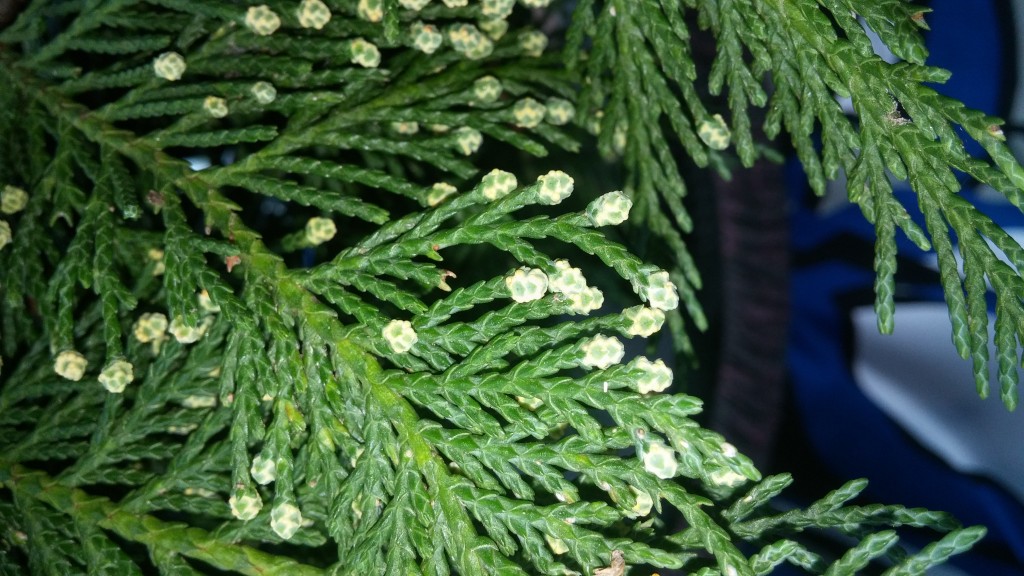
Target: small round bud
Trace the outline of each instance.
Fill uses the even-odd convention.
[[[11,229],[9,223],[4,220],[0,220],[0,250],[7,246],[11,242],[13,238],[13,234]]]
[[[222,98],[214,96],[209,96],[205,98],[203,105],[204,110],[211,116],[215,118],[224,118],[229,112],[226,100]]]
[[[305,229],[305,235],[306,239],[311,245],[316,246],[328,241],[334,237],[337,231],[336,226],[330,218],[314,217],[308,220]]]
[[[620,191],[614,191],[603,195],[590,203],[586,209],[586,213],[591,222],[596,226],[617,225],[625,222],[628,218],[633,202]]]
[[[240,520],[247,521],[255,518],[262,508],[262,500],[257,491],[251,488],[241,490],[236,490],[229,499],[229,505],[233,516]]]
[[[202,290],[197,297],[199,306],[201,310],[206,313],[217,313],[221,311],[220,307],[213,302],[207,290]]]
[[[481,183],[482,194],[488,201],[494,201],[507,195],[516,189],[518,183],[515,175],[498,169],[494,169],[482,178]]]
[[[493,76],[488,75],[480,78],[475,81],[473,85],[473,96],[478,103],[489,104],[498,100],[502,93],[503,89],[501,82]]]
[[[579,294],[587,289],[587,284],[582,272],[579,268],[572,267],[570,263],[564,259],[559,259],[554,261],[556,272],[549,276],[548,290],[553,293],[560,293],[568,295]]]
[[[264,105],[272,103],[276,99],[277,93],[276,88],[271,84],[264,81],[259,81],[251,85],[250,92],[259,103]]]
[[[574,180],[564,172],[555,170],[539,177],[538,181],[540,185],[538,192],[538,198],[542,204],[551,205],[556,205],[573,193],[574,184]]]
[[[413,135],[419,132],[419,123],[412,121],[408,122],[395,122],[391,123],[391,129],[395,132],[402,135]]]
[[[370,22],[380,22],[383,18],[383,4],[382,0],[359,0],[357,8],[357,13],[359,17]]]
[[[432,24],[426,24],[420,21],[412,23],[410,29],[410,33],[412,40],[412,46],[416,49],[426,54],[432,54],[439,48],[443,41],[443,37],[437,27]]]
[[[569,295],[569,311],[578,315],[586,315],[593,311],[600,309],[604,301],[603,293],[597,287],[589,287],[578,293]]]
[[[427,202],[429,206],[433,207],[438,205],[451,195],[457,193],[457,188],[447,183],[440,182],[433,185],[427,196]]]
[[[618,339],[614,337],[609,337],[602,335],[597,335],[582,346],[584,356],[580,362],[583,367],[605,369],[620,362],[624,355],[624,347]]]
[[[538,269],[534,269],[527,267],[521,267],[515,271],[512,275],[505,277],[505,282],[510,292],[512,299],[517,302],[522,303],[533,301],[542,298],[546,292],[548,284],[548,278],[544,272]]]
[[[289,540],[297,531],[301,527],[303,519],[299,508],[290,503],[285,502],[275,505],[271,512],[271,526],[273,530],[278,536],[284,540]]]
[[[723,118],[720,114],[715,114],[712,118],[702,121],[698,127],[698,135],[703,142],[710,148],[716,150],[723,150],[729,146],[731,137],[731,133]]]
[[[147,251],[147,257],[151,260],[155,262],[155,265],[152,272],[152,276],[156,277],[161,275],[165,272],[164,251],[157,248],[153,248]]]
[[[493,51],[493,42],[479,30],[476,26],[466,23],[459,23],[450,26],[447,30],[448,39],[454,49],[468,58],[472,60],[478,60],[490,55]]]
[[[169,81],[175,81],[181,78],[186,69],[186,63],[183,57],[179,54],[175,52],[165,52],[154,59],[153,66],[155,75]]]
[[[136,339],[141,343],[148,343],[163,339],[168,328],[168,322],[166,316],[161,313],[146,313],[141,315],[134,325],[133,332]]]
[[[642,286],[640,290],[640,295],[647,300],[651,307],[666,311],[673,310],[678,307],[679,300],[676,287],[669,278],[668,272],[663,271],[659,271],[647,277],[646,285]]]
[[[548,39],[546,35],[539,31],[534,30],[530,30],[519,36],[518,41],[519,46],[526,56],[537,58],[542,55],[548,44]]]
[[[639,370],[643,373],[637,380],[637,389],[642,394],[647,394],[657,392],[661,392],[668,388],[672,383],[673,377],[673,373],[671,369],[667,367],[661,359],[652,362],[646,358],[641,356],[636,359],[633,364],[634,368]]]
[[[505,19],[512,13],[514,6],[516,0],[482,0],[481,5],[481,13],[485,18],[492,19]]]
[[[392,350],[397,353],[404,353],[409,351],[418,340],[418,336],[412,326],[411,322],[402,320],[391,320],[382,331],[382,335]]]
[[[567,100],[560,98],[551,98],[546,101],[545,106],[546,110],[545,119],[549,124],[561,126],[570,123],[575,115],[575,109],[572,103]]]
[[[217,397],[210,395],[190,395],[181,401],[183,407],[190,409],[197,409],[212,408],[217,405]]]
[[[636,306],[628,309],[624,310],[623,315],[630,323],[626,331],[630,336],[637,336],[648,337],[659,331],[665,319],[665,315],[661,310],[642,306]]]
[[[263,459],[262,455],[257,455],[253,460],[250,471],[252,477],[259,485],[266,485],[272,482],[276,479],[276,461],[272,458]]]
[[[56,358],[54,364],[54,371],[59,375],[66,379],[74,381],[79,381],[84,375],[88,362],[82,354],[74,350],[63,350]]]
[[[399,0],[399,4],[404,8],[418,12],[423,8],[430,3],[430,0]]]
[[[300,4],[296,12],[299,23],[303,28],[312,28],[320,31],[331,19],[332,15],[330,10],[327,5],[320,0],[303,0]],[[381,0],[377,0],[378,5]]]
[[[252,6],[247,11],[245,21],[245,25],[256,34],[262,36],[271,35],[280,27],[281,23],[279,16],[266,5]]]
[[[98,378],[99,382],[111,393],[122,393],[128,384],[134,380],[133,365],[125,360],[116,360],[105,367],[101,372]]]
[[[27,204],[28,199],[28,195],[22,188],[10,185],[6,185],[0,195],[0,210],[5,214],[14,214],[24,209]]]
[[[493,41],[497,41],[504,37],[508,30],[509,24],[507,20],[501,19],[496,19],[488,20],[487,19],[478,21],[477,27]]]
[[[674,450],[668,448],[665,444],[656,441],[649,444],[643,456],[644,467],[649,472],[662,479],[668,479],[675,476],[678,468],[678,464],[676,459]]]
[[[539,125],[543,120],[545,115],[546,109],[544,105],[532,98],[527,97],[516,102],[512,109],[514,119],[516,126],[524,128],[533,128]]]
[[[454,132],[457,148],[461,154],[468,156],[476,152],[482,144],[483,138],[481,134],[478,130],[468,127],[461,127]]]
[[[355,38],[350,44],[351,62],[367,68],[375,68],[381,63],[381,55],[376,45],[369,42],[362,38]]]
[[[170,322],[169,331],[179,343],[186,344],[190,344],[196,342],[205,334],[207,326],[202,323],[197,326],[189,326],[185,324],[181,317],[177,317]]]

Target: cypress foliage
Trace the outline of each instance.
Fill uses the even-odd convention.
[[[754,141],[749,108],[767,107],[766,134],[789,137],[816,190],[845,171],[851,196],[876,228],[877,311],[881,331],[892,331],[896,233],[937,251],[958,353],[973,361],[979,393],[988,393],[987,282],[996,294],[995,342],[1003,402],[1016,406],[1017,345],[1024,330],[1024,249],[960,197],[954,169],[988,184],[1021,207],[1024,173],[1004,144],[998,122],[928,88],[949,74],[925,64],[925,9],[893,0],[578,0],[271,0],[259,5],[230,0],[32,0],[0,34],[0,352],[0,574],[52,574],[648,574],[671,567],[706,576],[763,575],[785,562],[814,574],[851,574],[866,568],[915,575],[972,546],[985,532],[930,510],[850,503],[866,486],[854,480],[804,509],[782,510],[777,498],[792,481],[787,475],[765,477],[723,437],[696,424],[700,399],[666,391],[674,376],[661,359],[624,357],[624,340],[651,337],[666,325],[679,352],[689,350],[687,332],[707,325],[698,298],[700,277],[683,239],[691,227],[677,150],[701,167],[747,166],[771,151]],[[624,180],[601,188],[550,164],[595,143],[602,156],[623,167]],[[657,266],[639,257],[613,235],[617,225],[646,228],[665,245]],[[689,47],[693,23],[716,36],[718,51],[707,77],[700,76]],[[928,225],[920,229],[892,194],[888,173],[910,181]],[[839,556],[814,547],[806,532],[845,534],[849,547]],[[927,530],[934,543],[912,553],[900,547],[897,527]],[[870,26],[903,62],[890,66],[875,56],[859,21]],[[543,15],[572,14],[565,33],[538,30]],[[989,159],[969,157],[954,126],[983,146]],[[836,96],[852,96],[859,124],[842,115]],[[714,113],[700,94],[725,95],[723,113]]]

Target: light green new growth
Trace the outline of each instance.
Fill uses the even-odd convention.
[[[703,329],[699,276],[680,234],[690,228],[673,140],[699,165],[725,167],[732,149],[746,166],[762,153],[754,143],[747,108],[768,105],[768,134],[788,133],[817,190],[844,169],[854,198],[878,229],[878,322],[891,331],[896,228],[937,251],[959,352],[974,359],[979,388],[987,385],[986,278],[997,292],[996,338],[1004,403],[1016,405],[1017,344],[1024,329],[1022,249],[992,222],[962,201],[950,169],[963,170],[1021,203],[1024,174],[1002,142],[997,122],[940,97],[921,83],[944,80],[946,72],[923,66],[922,10],[900,1],[577,1],[564,50],[527,22],[560,3],[537,0],[285,0],[254,4],[223,0],[35,0],[0,35],[0,290],[2,294],[0,408],[0,572],[12,574],[536,574],[651,573],[667,568],[724,576],[765,574],[784,561],[813,574],[850,574],[869,566],[914,575],[972,546],[985,533],[939,513],[896,506],[851,506],[865,482],[853,481],[806,508],[781,512],[773,501],[791,481],[787,475],[764,478],[735,447],[694,421],[702,403],[690,395],[665,393],[673,372],[660,358],[625,358],[624,339],[655,336],[666,321],[678,348],[688,349],[683,320]],[[623,159],[627,182],[598,190],[581,187],[568,172],[538,165],[553,148],[577,153],[585,136],[573,123],[592,128],[603,154]],[[692,15],[719,40],[709,88],[728,94],[729,113],[712,113],[699,98],[686,21]],[[605,234],[628,219],[663,238],[675,260],[662,271]],[[922,232],[892,196],[885,170],[911,180],[929,224]],[[850,537],[840,558],[812,549],[801,532],[832,530]],[[894,527],[934,529],[938,541],[913,554],[900,548]],[[874,56],[854,13],[862,17],[905,62],[890,66]],[[991,164],[965,155],[951,124],[959,124],[990,153]],[[484,164],[495,151],[527,166],[515,174]],[[841,114],[834,95],[854,96],[860,129]],[[950,230],[964,255],[965,280],[956,273]],[[825,138],[820,154],[810,142],[817,125]],[[1006,253],[1012,266],[999,261],[985,239]],[[770,72],[776,91],[761,88]]]

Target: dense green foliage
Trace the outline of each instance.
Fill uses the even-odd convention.
[[[699,166],[749,165],[766,151],[752,137],[748,107],[767,106],[767,134],[788,133],[817,190],[845,170],[852,197],[877,228],[878,323],[892,330],[896,229],[937,250],[958,352],[973,359],[980,391],[987,390],[986,278],[997,295],[996,343],[1004,403],[1016,405],[1017,342],[1024,332],[1024,250],[958,196],[957,169],[987,183],[1021,206],[1024,173],[1003,144],[998,122],[941,97],[922,83],[943,81],[947,73],[924,65],[924,11],[901,1],[584,0],[573,3],[571,25],[553,41],[533,26],[561,5],[536,0],[273,0],[259,6],[230,0],[35,0],[0,35],[0,277],[3,365],[0,386],[0,573],[341,574],[646,574],[668,567],[708,576],[763,574],[785,561],[814,574],[852,574],[872,564],[894,574],[916,574],[968,548],[984,534],[938,512],[851,503],[865,483],[852,481],[805,509],[782,510],[776,498],[791,481],[787,475],[764,478],[735,448],[694,421],[702,403],[690,395],[665,393],[673,374],[662,360],[625,359],[622,339],[647,338],[667,323],[677,349],[688,350],[687,324],[703,328],[698,274],[683,239],[690,227],[675,143]],[[554,150],[577,154],[594,134],[606,161],[624,165],[623,191],[574,190],[574,178],[541,160]],[[617,225],[646,227],[668,248],[650,265],[605,231]],[[700,77],[690,52],[691,25],[711,30],[719,46],[708,77]],[[887,172],[911,182],[929,226],[921,231],[892,195]],[[849,549],[838,557],[816,549],[800,534],[818,529],[845,534]],[[931,530],[936,542],[911,554],[897,543],[898,526]],[[904,62],[890,66],[875,56],[857,18],[869,24]],[[953,125],[984,145],[992,162],[967,157]],[[834,96],[852,96],[860,124],[843,116]],[[715,115],[699,94],[725,94],[726,109]],[[966,275],[958,276],[950,233],[957,237]]]

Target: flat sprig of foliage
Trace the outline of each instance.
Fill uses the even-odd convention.
[[[667,236],[689,225],[677,202],[681,182],[656,119],[666,113],[681,136],[696,125],[666,107],[645,109],[615,86],[611,99],[593,84],[578,98],[579,70],[567,71],[512,1],[269,2],[34,1],[0,37],[0,137],[0,177],[10,244],[0,250],[3,370],[0,392],[0,566],[4,573],[195,574],[622,574],[677,568],[708,576],[763,574],[784,561],[815,574],[850,574],[874,563],[892,574],[915,574],[968,548],[984,534],[939,513],[893,506],[850,504],[865,484],[853,481],[805,509],[781,511],[774,501],[791,479],[766,477],[721,437],[694,422],[702,403],[689,395],[660,393],[672,378],[668,367],[645,358],[625,359],[623,340],[655,334],[666,318],[680,328],[679,300],[697,325],[703,322],[695,293],[700,281],[677,240],[678,263],[669,272],[642,261],[599,229],[627,218],[627,196],[585,189],[583,209],[569,206],[574,181],[557,169],[527,178],[482,168],[479,147],[542,158],[552,146],[575,151],[582,134],[568,125],[576,101],[589,115],[604,106],[603,148],[622,140],[635,210]],[[657,24],[653,56],[635,42],[657,3],[616,3],[615,45],[594,41],[590,78],[612,64],[664,102],[675,89],[692,89],[691,73],[663,65],[686,46],[687,28],[675,15]],[[719,149],[725,125],[687,97],[706,134],[682,141],[698,163]],[[848,535],[849,549],[837,558],[802,542],[800,532],[826,529]],[[893,527],[935,530],[939,540],[912,555],[899,547]],[[633,301],[602,306],[603,290],[637,294]],[[741,122],[732,126],[743,159],[753,156]],[[719,36],[733,58],[740,31]]]
[[[705,322],[692,292],[701,286],[682,237],[692,225],[681,201],[686,192],[671,146],[677,142],[697,166],[752,165],[766,150],[757,143],[750,110],[755,106],[767,109],[761,131],[771,139],[786,133],[815,193],[824,194],[826,181],[845,174],[849,196],[876,229],[875,285],[878,326],[883,333],[893,332],[897,229],[922,250],[935,249],[953,328],[951,338],[960,357],[971,359],[977,390],[983,398],[989,391],[989,318],[986,305],[987,283],[996,296],[995,343],[1001,400],[1008,409],[1016,408],[1020,345],[1024,340],[1024,253],[1014,239],[961,197],[960,173],[997,190],[1013,205],[1022,209],[1024,173],[1005,143],[999,120],[937,93],[929,84],[940,84],[949,78],[949,71],[926,65],[927,51],[920,31],[927,28],[927,9],[911,2],[838,0],[816,2],[758,1],[582,0],[576,4],[566,57],[585,77],[580,114],[589,120],[607,154],[620,154],[630,173],[627,189],[640,208],[634,216],[671,245],[679,287],[697,327]],[[714,34],[718,51],[704,79],[693,55],[690,22]],[[892,195],[892,178],[907,181],[917,197],[918,206],[904,206]],[[902,61],[891,65],[875,54],[866,26]],[[722,96],[721,114],[714,114],[699,88],[703,82],[712,96]],[[980,144],[988,158],[975,158],[967,154],[962,142],[968,138]],[[846,117],[838,98],[851,98],[857,119]],[[910,211],[923,213],[924,228],[911,217]],[[957,254],[965,264],[960,277]]]

